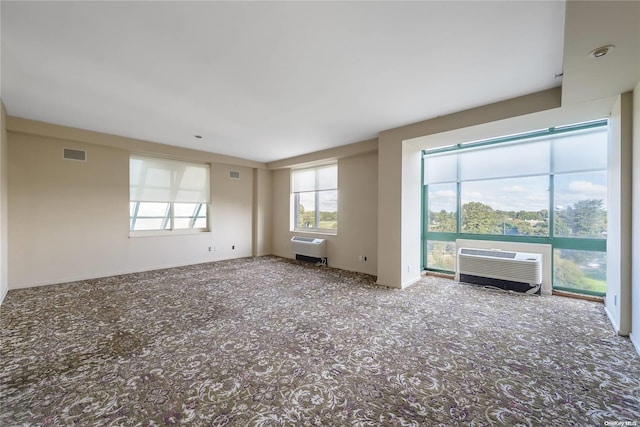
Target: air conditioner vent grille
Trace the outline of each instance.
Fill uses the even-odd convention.
[[[466,255],[484,256],[488,257],[499,258],[504,258],[515,259],[517,253],[513,252],[490,250],[474,249],[462,248],[460,251],[461,254]]]
[[[63,154],[63,158],[66,160],[82,161],[86,161],[86,152],[87,151],[74,149],[64,148]]]
[[[292,239],[292,241],[297,242],[305,242],[310,243],[314,241],[316,239],[312,238],[299,236],[294,236]]]

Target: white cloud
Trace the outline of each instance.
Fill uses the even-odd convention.
[[[454,191],[446,190],[442,190],[440,191],[430,192],[429,195],[430,198],[437,198],[441,199],[456,198],[456,192]]]
[[[512,186],[503,187],[502,186],[501,191],[515,193],[520,193],[525,192],[528,190],[522,186],[518,185],[510,185]]]
[[[572,181],[569,185],[569,190],[574,192],[583,194],[588,196],[584,198],[605,198],[606,196],[607,190],[606,186],[598,184],[593,183],[588,181]]]

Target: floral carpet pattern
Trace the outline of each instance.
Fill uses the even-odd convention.
[[[640,359],[629,340],[613,334],[602,304],[551,296],[528,296],[495,291],[430,276],[404,290],[380,287],[371,276],[269,256],[248,258],[11,291],[0,308],[1,353],[0,368],[0,425],[192,426],[591,426],[623,421],[640,422]]]

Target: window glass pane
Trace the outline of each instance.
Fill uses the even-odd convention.
[[[495,147],[478,149],[460,153],[460,171],[462,180],[469,180],[499,177],[519,176],[539,174],[548,174],[550,170],[549,141],[544,140],[530,143],[521,143],[509,145],[502,145]]]
[[[203,223],[206,224],[206,205],[195,203],[174,203],[174,229],[199,228],[206,228],[206,226],[198,225]],[[199,222],[196,225],[196,214],[204,220]]]
[[[554,249],[554,274],[553,283],[554,287],[561,287],[602,293],[606,293],[606,252],[600,252],[576,250]]]
[[[318,228],[327,229],[337,229],[337,190],[318,191],[319,205],[319,217]]]
[[[529,177],[468,182],[461,183],[462,223],[462,233],[523,236],[548,236],[548,218],[549,194],[548,190],[549,176],[535,176]]]
[[[594,169],[606,169],[607,165],[607,127],[594,130],[583,131],[573,134],[568,134],[567,136],[555,139],[553,143],[554,163],[554,172],[567,172]]]
[[[200,205],[196,203],[174,203],[174,215],[176,218],[181,217],[187,217],[189,218],[194,216],[197,208]]]
[[[428,212],[428,231],[439,232],[457,232],[457,185],[455,182],[444,184],[432,184],[428,186],[427,204]]]
[[[597,238],[602,239],[606,238],[607,226],[606,204],[607,194],[607,178],[606,171],[565,174],[559,174],[554,177],[554,199],[555,212],[554,235],[560,237]]]
[[[199,229],[206,229],[207,227],[207,225],[206,218],[204,218],[198,217],[195,222],[194,224],[194,228]]]
[[[296,195],[296,221],[295,228],[315,228],[315,192],[303,192]]]
[[[130,230],[134,231],[141,230],[151,230],[170,229],[169,212],[170,203],[134,202],[130,202]],[[135,211],[136,204],[138,207],[137,214]]]
[[[142,202],[140,201],[138,212],[138,218],[143,217],[165,217],[168,213],[169,203]]]
[[[332,166],[322,167],[317,169],[318,177],[317,190],[330,190],[337,189],[337,165],[330,165]]]
[[[456,271],[456,249],[455,242],[449,242],[429,240],[427,242],[427,268],[451,271]]]
[[[170,226],[169,221],[165,221],[164,219],[160,218],[138,218],[135,222],[134,228],[130,229],[133,231],[150,230],[168,230]],[[164,228],[162,227],[164,222]]]
[[[308,170],[293,171],[293,192],[311,191],[315,190],[316,182],[316,176],[315,169],[306,169]]]
[[[201,229],[206,229],[207,227],[207,206],[206,204],[202,204],[200,208],[200,210],[196,219],[195,218],[194,227],[192,228]]]
[[[441,155],[437,155],[426,157],[424,164],[424,184],[428,184],[442,182],[453,182],[457,180],[457,154],[445,154]]]
[[[191,218],[174,218],[174,229],[187,229],[191,228],[190,226],[191,222]]]

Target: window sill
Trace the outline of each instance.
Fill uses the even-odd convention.
[[[337,231],[324,230],[320,229],[312,229],[306,228],[304,229],[296,229],[290,230],[290,232],[295,233],[311,234],[322,235],[333,236],[337,236]]]
[[[196,235],[204,233],[211,233],[211,231],[207,229],[181,229],[177,230],[151,230],[129,231],[129,238],[148,237],[160,237],[175,236],[192,235]]]

